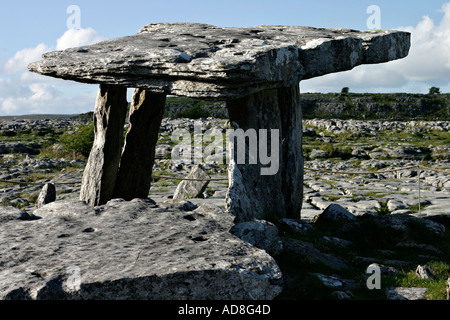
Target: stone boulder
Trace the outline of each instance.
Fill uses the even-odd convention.
[[[328,158],[329,156],[328,152],[323,150],[322,150],[315,149],[311,151],[310,158],[313,159],[319,159]]]
[[[252,221],[242,222],[235,225],[231,230],[232,233],[241,239],[248,242],[253,245],[268,252],[268,253],[272,255],[276,255],[280,254],[283,249],[282,242],[278,234],[278,228],[273,224],[267,221],[261,220],[256,220]]]
[[[184,211],[175,206],[164,205],[160,207],[151,201],[142,199],[127,202],[122,199],[114,199],[104,205],[93,208],[78,200],[53,202],[35,211],[43,219],[28,221],[0,217],[0,295],[0,299],[17,299],[56,300],[61,299],[104,300],[125,300],[156,299],[161,300],[202,299],[274,299],[281,291],[281,272],[274,260],[263,250],[256,248],[228,232],[233,225],[233,216],[217,208],[200,206],[192,211]],[[17,216],[18,210],[0,208],[0,213],[8,217]]]
[[[315,245],[311,243],[289,238],[282,238],[284,252],[292,253],[308,261],[313,262],[318,262],[325,265],[329,268],[336,270],[341,270],[345,269],[349,267],[342,259],[332,254],[324,252],[318,249]]]
[[[427,288],[418,288],[412,287],[414,288],[400,287],[391,287],[386,290],[386,295],[388,300],[425,300],[425,295],[427,292]]]
[[[357,218],[353,214],[341,206],[337,204],[331,204],[319,215],[315,218],[315,222],[317,225],[324,224],[340,224],[351,221],[353,221]]]
[[[203,168],[199,165],[195,165],[187,177],[187,179],[195,179],[193,180],[183,180],[177,187],[174,193],[173,199],[187,199],[198,198],[202,197],[203,193],[208,185],[211,178]]]
[[[434,238],[432,237],[443,238],[445,231],[445,226],[440,223],[432,221],[432,220],[411,215],[386,215],[388,216],[376,217],[373,221],[378,227],[384,229],[389,229],[397,233],[398,236],[402,235],[405,236],[412,236],[410,237],[418,236],[418,233],[421,233],[421,236],[428,238]]]
[[[4,143],[0,143],[0,154],[24,153],[27,154],[36,154],[40,152],[36,150],[36,149],[29,146],[27,146],[20,142],[2,142]]]
[[[433,245],[444,238],[446,229],[444,225],[429,219],[425,217],[415,216],[411,214],[393,214],[381,216],[374,216],[370,214],[366,214],[352,218],[343,212],[339,219],[333,216],[334,220],[330,218],[324,219],[319,215],[314,225],[319,229],[333,231],[334,235],[341,238],[357,243],[368,248],[378,247],[376,248],[391,247],[394,245],[400,246],[406,244],[413,244],[417,247],[419,246],[423,248],[426,245]]]
[[[36,206],[38,209],[47,204],[55,201],[56,199],[56,189],[53,183],[48,183],[46,184],[45,184],[40,193],[36,202]]]
[[[423,265],[419,265],[416,269],[415,273],[417,277],[421,278],[422,279],[432,279],[435,277],[430,266],[426,265],[422,266]]]

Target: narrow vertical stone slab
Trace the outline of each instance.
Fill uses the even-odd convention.
[[[117,176],[120,159],[123,143],[123,132],[128,103],[126,97],[127,92],[126,87],[102,84],[99,89],[94,112],[94,120],[95,140],[84,172],[80,194],[80,199],[85,201],[89,206],[95,206],[104,204],[112,198]]]
[[[290,87],[263,91],[242,98],[227,101],[227,105],[231,123],[233,123],[249,135],[251,130],[267,129],[268,133],[267,143],[268,149],[267,155],[273,158],[271,147],[271,130],[279,129],[279,144],[278,157],[279,165],[277,173],[273,175],[261,175],[261,168],[268,166],[261,164],[260,153],[261,146],[260,141],[262,137],[258,135],[257,143],[258,151],[258,164],[249,164],[248,151],[253,141],[246,140],[246,164],[237,163],[237,146],[235,142],[235,153],[229,169],[230,184],[227,196],[227,209],[236,216],[236,222],[247,221],[256,218],[263,218],[268,215],[276,215],[280,217],[286,217],[299,219],[302,204],[303,188],[302,120],[299,85]]]
[[[281,149],[282,155],[280,164],[280,168],[282,177],[282,192],[285,198],[286,214],[287,218],[300,219],[303,197],[303,186],[304,164],[302,145],[302,111],[300,103],[300,87],[297,85],[290,87],[278,89],[278,102],[280,113],[282,130],[282,142]]]
[[[55,185],[51,183],[46,183],[48,184],[45,184],[40,193],[36,202],[36,208],[38,209],[44,206],[49,203],[54,202],[56,199],[56,190]]]
[[[129,200],[136,198],[147,198],[150,190],[152,173],[152,168],[154,164],[155,150],[161,123],[164,113],[166,95],[162,93],[155,93],[137,88],[134,93],[130,110],[129,129],[126,137],[118,174],[114,197]]]

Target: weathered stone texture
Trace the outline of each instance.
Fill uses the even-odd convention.
[[[100,85],[94,113],[94,122],[95,140],[84,173],[80,198],[92,206],[103,204],[112,198],[116,182],[123,143],[123,131],[127,109],[126,88],[122,87],[107,85]]]
[[[33,221],[21,221],[16,219],[0,219],[0,267],[0,299],[87,299],[91,300],[146,299],[237,299],[272,299],[281,292],[281,273],[275,261],[263,250],[258,249],[232,235],[229,231],[233,224],[233,217],[216,207],[198,208],[192,211],[183,211],[175,206],[164,205],[158,206],[147,200],[127,201],[116,199],[94,209],[76,200],[54,202],[34,212],[44,218]],[[73,212],[72,207],[79,208]]]
[[[248,213],[254,217],[263,218],[269,214],[276,214],[282,217],[300,218],[303,194],[303,168],[301,108],[299,102],[299,86],[294,87],[262,91],[240,99],[227,101],[230,119],[235,124],[236,129],[249,130],[255,130],[259,136],[257,142],[248,140],[245,144],[246,148],[246,160],[244,164],[239,163],[237,156],[239,149],[239,141],[230,141],[235,148],[234,161],[230,169],[230,187],[229,194],[240,198],[235,204],[230,202],[228,208],[240,221],[249,220]],[[250,166],[251,156],[250,149],[254,143],[258,143],[258,154],[252,156],[258,158],[258,163]],[[267,156],[270,160],[269,164],[262,163],[261,156]],[[266,131],[266,136],[261,136],[261,129]],[[278,148],[272,149],[273,145],[277,144]],[[279,130],[276,136],[273,130]],[[265,169],[268,174],[263,174]]]
[[[151,184],[152,169],[154,164],[155,150],[161,123],[163,117],[166,98],[165,94],[156,93],[152,93],[142,89],[136,89],[133,98],[130,109],[129,124],[129,128],[126,136],[125,143],[120,162],[120,166],[117,175],[117,181],[113,197],[129,200],[136,198],[147,198]]]
[[[36,207],[39,208],[47,204],[55,201],[56,199],[56,189],[53,183],[48,183],[46,184],[45,184],[40,193],[36,202]]]
[[[203,193],[207,187],[211,178],[205,170],[199,165],[195,165],[189,174],[186,178],[191,180],[183,180],[177,187],[173,195],[173,199],[186,199],[197,198],[202,197]]]
[[[239,98],[263,89],[290,87],[297,84],[300,80],[351,69],[362,64],[379,63],[401,58],[408,54],[410,43],[410,34],[405,32],[376,30],[364,32],[346,29],[328,29],[297,26],[270,26],[264,25],[247,28],[223,28],[210,25],[193,23],[161,23],[147,25],[140,30],[139,34],[105,41],[92,45],[44,54],[44,61],[33,63],[28,67],[32,71],[46,75],[88,83],[102,83],[141,88],[178,95],[214,99],[222,99]]]

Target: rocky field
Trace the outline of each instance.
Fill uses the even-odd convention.
[[[445,299],[445,280],[450,277],[449,240],[448,231],[438,228],[449,223],[440,216],[450,214],[450,121],[372,121],[311,119],[304,121],[304,139],[303,144],[305,160],[304,200],[301,221],[281,221],[267,217],[278,229],[278,241],[283,249],[272,253],[284,274],[284,284],[280,299],[330,298],[347,299],[383,299],[387,297],[415,297],[431,299]],[[81,153],[68,151],[59,137],[75,135],[80,125],[87,125],[83,120],[10,120],[0,122],[0,202],[4,212],[24,211],[31,215],[36,209],[35,204],[43,186],[50,181],[56,186],[56,200],[78,200],[82,174],[87,159]],[[171,151],[174,145],[170,134],[177,128],[193,130],[195,119],[163,119],[154,169],[154,180],[149,196],[158,204],[172,198],[181,178],[188,175],[194,165],[171,160]],[[224,209],[227,186],[227,164],[212,164],[203,166],[209,176],[217,180],[209,183],[200,198],[187,199],[195,205],[207,204]],[[383,290],[366,290],[366,267],[374,263],[383,268]],[[344,228],[340,222],[335,224],[319,223],[321,214],[331,205],[338,205],[349,221]],[[229,123],[220,119],[208,118],[202,120],[203,130],[217,128],[224,133]],[[415,280],[414,275],[418,264],[429,267],[434,278]],[[423,289],[402,295],[395,292],[419,287]],[[430,222],[423,226],[415,221],[407,218]],[[384,219],[377,222],[368,217]]]

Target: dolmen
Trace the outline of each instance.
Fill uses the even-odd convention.
[[[29,70],[43,75],[85,83],[100,84],[94,113],[95,129],[95,141],[83,176],[81,199],[91,206],[103,205],[112,199],[120,198],[129,201],[138,198],[148,198],[157,141],[167,94],[199,99],[226,101],[230,122],[234,129],[246,133],[250,130],[275,140],[275,144],[263,145],[258,146],[276,158],[275,170],[267,170],[267,161],[236,161],[235,157],[229,162],[229,188],[227,196],[227,210],[235,216],[236,222],[262,218],[269,214],[284,218],[300,218],[303,193],[302,117],[299,84],[302,80],[351,69],[359,65],[383,63],[408,56],[410,46],[410,34],[406,32],[381,30],[361,31],[346,29],[329,29],[298,26],[275,26],[263,25],[246,28],[223,27],[194,23],[156,23],[145,26],[135,35],[117,38],[91,45],[43,54],[43,60],[29,64]],[[124,139],[123,132],[128,106],[126,96],[127,88],[135,88],[129,114],[129,129]],[[252,156],[249,152],[255,140],[247,139],[244,160]]]
[[[282,273],[273,256],[282,249],[279,242],[267,242],[276,234],[275,225],[259,221],[267,216],[300,219],[303,185],[302,120],[299,84],[301,80],[350,69],[362,64],[380,63],[406,57],[410,46],[410,33],[394,31],[359,31],[344,29],[320,29],[296,26],[259,26],[248,28],[225,28],[193,23],[161,23],[144,26],[138,34],[105,41],[96,44],[43,54],[43,60],[29,65],[29,70],[52,77],[99,85],[94,114],[95,139],[83,176],[80,198],[48,203],[33,212],[36,219],[17,219],[23,213],[12,207],[0,208],[0,243],[3,255],[0,264],[0,300],[166,300],[170,299],[197,300],[263,300],[276,298],[284,290]],[[230,139],[229,182],[226,210],[205,204],[197,206],[188,201],[174,199],[156,203],[148,198],[157,141],[167,95],[226,101],[231,126],[236,136]],[[237,235],[258,233],[264,245],[258,245]],[[127,88],[136,88],[128,111]],[[124,139],[124,125],[129,111],[128,131]],[[247,231],[235,227],[249,224]]]

